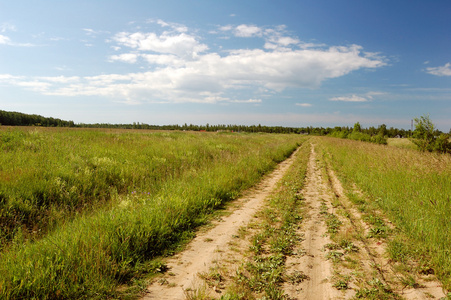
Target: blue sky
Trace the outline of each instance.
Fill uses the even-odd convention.
[[[0,109],[54,117],[81,123],[125,123],[140,122],[150,124],[258,124],[274,126],[350,126],[359,121],[363,127],[385,125],[392,127],[409,129],[412,118],[428,114],[440,130],[449,132],[451,124],[451,2],[446,0],[422,1],[409,0],[347,1],[265,1],[221,1],[83,0],[8,1],[0,0]]]

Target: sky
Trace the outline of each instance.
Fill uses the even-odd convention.
[[[82,123],[141,123],[161,125],[176,124],[226,124],[307,127],[353,126],[357,121],[365,128],[385,124],[389,127],[410,129],[412,118],[428,115],[438,129],[448,133],[451,128],[451,0],[424,1],[410,0],[292,0],[220,0],[157,0],[67,0],[21,1],[0,0],[0,110],[37,114]]]

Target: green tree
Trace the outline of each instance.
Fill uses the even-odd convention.
[[[359,122],[358,122],[354,124],[353,132],[361,132],[361,126]]]
[[[429,115],[425,115],[418,118],[414,118],[415,125],[415,129],[413,133],[414,142],[418,147],[421,151],[433,151],[434,145],[436,138],[434,134],[435,126],[430,119]]]
[[[380,134],[382,136],[386,136],[388,132],[387,130],[387,126],[384,124],[383,124],[379,126],[378,129],[378,134]]]

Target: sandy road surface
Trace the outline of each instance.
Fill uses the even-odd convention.
[[[321,213],[321,206],[331,202],[333,195],[332,191],[323,177],[322,171],[317,164],[317,157],[314,146],[312,146],[308,165],[305,185],[302,193],[307,209],[307,217],[298,233],[303,239],[303,241],[294,252],[299,254],[287,258],[286,264],[288,273],[296,271],[301,272],[308,276],[308,279],[296,285],[285,284],[284,288],[290,299],[340,299],[343,294],[332,286],[331,279],[333,275],[333,266],[331,261],[326,259],[325,245],[331,243],[330,237],[326,234],[327,228]],[[334,211],[329,206],[329,212]]]
[[[213,264],[215,260],[220,260],[223,252],[228,251],[229,247],[228,245],[240,227],[246,225],[252,218],[255,213],[263,206],[265,198],[269,195],[285,172],[293,162],[293,155],[283,162],[255,188],[239,199],[235,202],[239,207],[231,215],[224,217],[218,222],[214,228],[207,232],[199,233],[196,237],[188,246],[186,250],[168,260],[167,264],[169,268],[170,274],[166,275],[163,280],[158,280],[148,287],[148,293],[142,300],[155,299],[185,299],[184,291],[196,285],[198,273],[206,272]]]

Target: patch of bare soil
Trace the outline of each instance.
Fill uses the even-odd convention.
[[[287,273],[302,272],[309,278],[298,284],[292,284],[286,283],[284,287],[286,294],[292,299],[338,299],[342,298],[342,293],[332,286],[333,268],[332,262],[326,258],[325,246],[331,243],[324,220],[324,214],[326,211],[330,213],[334,210],[330,203],[333,198],[333,193],[323,177],[322,170],[319,168],[314,147],[312,146],[307,172],[306,181],[302,194],[305,202],[308,217],[307,217],[298,233],[304,240],[295,251],[296,255],[288,257],[286,263],[287,269]]]
[[[230,252],[229,245],[232,243],[240,228],[246,225],[252,220],[255,213],[261,209],[264,203],[265,198],[269,196],[271,192],[293,161],[294,154],[282,163],[255,188],[250,191],[244,196],[233,203],[240,208],[234,210],[229,216],[223,218],[214,224],[215,226],[209,231],[199,233],[190,243],[184,251],[168,259],[167,264],[169,271],[162,277],[157,279],[148,287],[146,295],[142,298],[143,300],[156,299],[185,299],[186,291],[190,291],[194,289],[198,289],[200,282],[198,274],[208,273],[209,269],[214,267],[216,262],[227,259],[235,254]],[[217,286],[212,288],[216,290]]]

